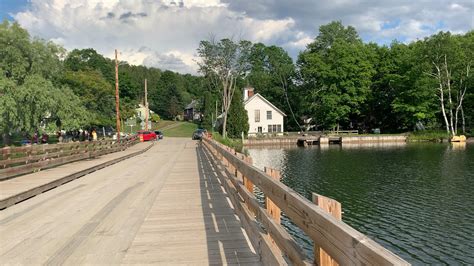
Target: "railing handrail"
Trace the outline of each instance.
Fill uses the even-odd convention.
[[[35,145],[31,145],[19,147],[6,147],[1,149],[0,172],[0,180],[7,179],[18,175],[30,173],[41,169],[66,163],[78,160],[85,159],[123,150],[137,142],[139,138],[135,137],[124,139],[119,141],[107,140],[51,144]]]
[[[362,264],[375,265],[408,265],[408,263],[368,237],[343,222],[336,219],[314,204],[293,190],[282,183],[272,178],[264,172],[254,166],[247,163],[228,150],[227,147],[212,140],[204,139],[203,141],[211,146],[224,158],[255,185],[281,209],[289,219],[307,234],[314,242],[317,245],[324,249],[330,256],[343,265],[358,265]]]

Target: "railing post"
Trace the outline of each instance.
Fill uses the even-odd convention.
[[[333,199],[314,193],[312,193],[312,200],[316,205],[320,207],[325,211],[332,215],[335,219],[341,220],[342,218],[341,203]],[[315,245],[314,248],[314,252],[315,264],[321,266],[338,266],[339,264],[332,258],[321,248]]]
[[[265,201],[266,209],[267,211],[274,220],[279,224],[280,224],[281,220],[281,211],[279,207],[272,201],[267,197],[265,197]],[[266,173],[274,179],[280,181],[281,177],[281,176],[280,172],[276,170],[271,168],[265,167],[264,169],[265,173]]]
[[[243,181],[244,185],[250,193],[253,193],[254,191],[254,186],[252,182],[245,176],[243,176]],[[246,156],[244,160],[246,162],[251,165],[252,165],[252,158],[248,156]]]

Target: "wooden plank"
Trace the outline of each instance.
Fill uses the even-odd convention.
[[[98,165],[63,177],[45,184],[43,184],[34,188],[27,190],[6,198],[0,199],[0,210],[6,208],[24,200],[61,185],[75,179],[108,166],[129,158],[141,154],[149,149],[154,145],[149,145],[148,147],[142,150],[120,157]]]
[[[359,265],[363,264],[372,265],[408,265],[408,263],[366,236],[341,221],[339,221],[290,188],[276,181],[257,168],[242,161],[235,156],[229,153],[211,141],[204,139],[204,141],[209,143],[216,148],[217,152],[221,154],[231,163],[235,165],[242,173],[256,185],[274,202],[280,207],[283,212],[318,245],[322,247],[334,258],[340,263],[344,265]]]
[[[281,251],[278,251],[279,257],[282,250],[284,254],[286,254],[292,263],[296,265],[312,265],[312,263],[306,256],[303,251],[296,242],[282,226],[270,217],[268,212],[260,206],[254,194],[249,192],[243,184],[227,170],[227,172],[220,172],[230,180],[236,189],[239,195],[247,205],[245,205],[251,213],[255,214],[256,218],[264,227],[271,239],[271,240],[275,242]],[[210,153],[212,153],[211,149],[206,149]],[[275,248],[273,252],[277,252]]]
[[[215,166],[219,171],[218,177],[220,178],[223,185],[230,198],[236,212],[242,222],[244,228],[248,234],[253,246],[257,249],[262,261],[266,265],[286,265],[285,261],[282,257],[278,257],[279,253],[271,243],[271,239],[262,230],[258,225],[257,221],[254,216],[247,207],[239,196],[235,187],[230,179],[224,177],[226,174],[226,170],[215,164]]]
[[[312,201],[318,206],[330,214],[338,220],[342,220],[342,211],[341,204],[337,201],[333,199],[314,193],[312,193]],[[316,245],[314,247],[315,260],[315,264],[322,266],[340,266],[328,253],[324,251],[324,249]]]

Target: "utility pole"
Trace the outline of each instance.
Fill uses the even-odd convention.
[[[116,90],[115,89],[116,107],[116,119],[117,137],[118,142],[120,139],[120,122],[119,103],[119,91],[118,70],[118,66],[117,49],[115,49],[115,80],[116,80],[115,84]]]
[[[145,89],[145,106],[146,110],[145,117],[145,130],[149,131],[148,125],[148,121],[149,111],[147,97],[147,79],[145,79],[144,87]]]

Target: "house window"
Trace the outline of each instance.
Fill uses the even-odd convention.
[[[260,122],[260,110],[255,110],[255,115],[254,113],[255,121],[256,122]]]
[[[282,125],[280,124],[276,125],[276,124],[272,125],[268,125],[268,133],[278,133],[282,132]]]
[[[262,127],[258,127],[258,133],[262,133]]]
[[[267,120],[272,120],[272,111],[267,111]]]

